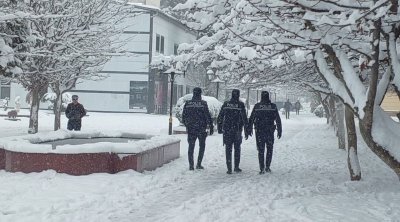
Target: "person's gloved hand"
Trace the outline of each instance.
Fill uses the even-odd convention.
[[[253,132],[253,129],[251,128],[247,128],[246,130],[247,136],[252,136]]]
[[[218,127],[218,134],[222,134],[223,132],[222,127]]]
[[[245,132],[245,137],[246,141],[248,138],[248,134],[249,133]]]
[[[212,125],[210,128],[210,135],[213,135],[214,131],[214,127]]]
[[[282,134],[282,132],[278,132],[277,137],[279,140],[281,138]]]

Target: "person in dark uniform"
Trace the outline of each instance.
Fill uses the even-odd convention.
[[[218,133],[221,134],[223,133],[223,142],[226,147],[226,164],[228,169],[227,174],[232,174],[232,147],[234,146],[235,151],[234,154],[234,172],[239,172],[243,171],[239,168],[240,160],[240,156],[242,139],[242,135],[243,127],[247,128],[248,122],[246,111],[244,103],[239,100],[240,92],[237,88],[232,91],[232,96],[229,101],[225,101],[221,109],[217,119],[218,127]],[[248,135],[246,130],[245,135],[246,140]]]
[[[81,122],[82,117],[86,115],[86,111],[83,106],[83,105],[78,102],[78,97],[77,95],[73,95],[72,98],[72,103],[68,104],[68,105],[65,112],[66,117],[69,119],[68,122],[67,129],[70,130],[80,131],[81,130],[82,120]]]
[[[277,129],[277,138],[280,139],[282,135],[282,129],[281,120],[276,105],[270,101],[269,94],[267,91],[263,91],[261,95],[261,101],[255,105],[252,111],[249,121],[248,128],[248,135],[252,136],[253,127],[253,123],[255,128],[257,146],[260,170],[260,174],[264,174],[266,172],[271,172],[270,167],[273,152],[274,136],[275,129]],[[265,145],[267,148],[267,153],[264,165],[264,159]]]
[[[211,136],[213,134],[214,128],[212,121],[211,115],[208,108],[207,102],[201,99],[202,89],[197,87],[193,89],[193,95],[192,100],[187,101],[184,106],[182,115],[182,119],[183,123],[186,127],[188,135],[188,142],[189,146],[188,151],[189,166],[189,170],[194,170],[194,161],[193,156],[195,145],[196,139],[200,140],[199,141],[199,150],[197,162],[196,169],[203,169],[205,168],[201,165],[205,150],[205,143],[207,135],[207,126],[209,126]]]

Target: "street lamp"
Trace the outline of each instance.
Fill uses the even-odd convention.
[[[175,80],[175,76],[178,75],[182,74],[182,72],[178,70],[174,69],[176,68],[171,67],[171,68],[164,72],[165,75],[166,73],[169,77],[170,81],[170,100],[169,123],[169,135],[172,135],[172,126],[173,120],[172,116],[173,98],[173,85]]]
[[[224,83],[224,81],[220,79],[218,75],[217,76],[213,70],[209,70],[208,69],[207,74],[210,81],[215,75],[215,79],[210,82],[215,83],[217,84],[216,95],[217,101],[219,98],[219,85],[220,83]]]

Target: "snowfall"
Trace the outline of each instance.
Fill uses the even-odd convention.
[[[283,119],[283,137],[275,142],[271,173],[259,175],[257,153],[254,136],[244,141],[242,147],[241,167],[243,172],[230,175],[226,174],[225,153],[221,135],[215,134],[207,138],[205,157],[203,162],[204,170],[188,171],[186,135],[173,135],[181,141],[181,153],[179,158],[155,170],[141,173],[130,170],[115,174],[98,173],[85,176],[72,176],[49,171],[28,174],[0,171],[0,222],[30,221],[34,222],[79,221],[114,221],[118,222],[147,221],[274,221],[400,221],[400,183],[398,177],[376,156],[368,149],[363,141],[359,140],[358,150],[362,173],[362,180],[357,182],[350,181],[347,165],[347,151],[338,149],[335,134],[332,128],[326,124],[326,119],[317,117],[305,111],[296,116],[293,112],[290,120]],[[118,130],[163,135],[167,134],[168,116],[127,113],[123,114],[101,113],[93,113],[83,119],[83,130]],[[0,138],[27,134],[28,118],[22,116],[20,121],[9,121],[0,116]],[[39,132],[51,132],[53,125],[53,114],[48,111],[40,111]],[[63,116],[61,128],[66,129],[66,120]],[[27,110],[21,110],[22,114],[27,114]],[[175,127],[180,123],[174,119]],[[198,146],[194,155],[197,157]]]

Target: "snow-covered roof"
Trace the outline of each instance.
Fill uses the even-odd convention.
[[[146,5],[139,3],[127,3],[139,9],[148,11],[152,12],[166,20],[172,23],[173,23],[186,31],[192,33],[192,34],[197,36],[197,32],[192,29],[188,27],[179,20],[173,16],[162,11],[161,9],[154,6]]]

